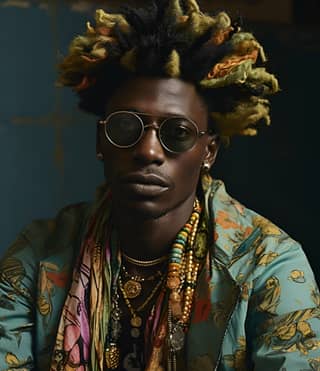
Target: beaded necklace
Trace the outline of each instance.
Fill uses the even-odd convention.
[[[169,261],[167,280],[167,287],[170,292],[169,296],[168,317],[169,345],[168,370],[176,370],[176,352],[183,348],[185,339],[185,334],[188,327],[191,314],[194,292],[197,280],[200,265],[200,261],[194,258],[194,244],[199,222],[201,210],[199,201],[196,198],[192,214],[189,220],[178,234],[172,248]]]

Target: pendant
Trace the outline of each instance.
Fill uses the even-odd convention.
[[[181,282],[180,278],[176,276],[172,276],[174,277],[168,277],[167,283],[167,287],[172,290],[177,289],[178,289]]]
[[[118,347],[113,343],[112,343],[106,348],[105,353],[105,359],[107,368],[115,370],[116,369],[119,367],[120,357],[120,352]]]
[[[185,334],[182,327],[178,325],[178,326],[175,327],[170,335],[170,343],[171,347],[174,352],[181,350],[183,348],[185,339]]]
[[[130,279],[123,285],[123,288],[126,294],[129,299],[133,299],[140,295],[141,291],[142,291],[142,287],[140,283],[134,280]]]
[[[130,322],[132,326],[137,328],[140,327],[141,327],[142,323],[142,318],[139,316],[135,315],[135,316],[131,318]]]
[[[140,330],[138,328],[134,327],[130,330],[131,337],[132,336],[134,338],[138,338],[140,335]]]

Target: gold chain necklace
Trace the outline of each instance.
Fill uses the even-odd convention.
[[[125,290],[126,294],[129,299],[133,299],[137,297],[141,294],[142,288],[142,287],[141,283],[144,282],[149,281],[153,281],[157,278],[158,278],[162,277],[163,273],[159,270],[155,273],[151,275],[146,277],[142,277],[138,275],[130,275],[127,271],[124,265],[122,265],[122,270],[123,276],[127,278],[123,285],[123,289]]]
[[[122,272],[124,276],[124,277],[129,278],[138,282],[141,282],[152,281],[159,277],[160,277],[164,274],[163,273],[160,269],[156,271],[156,272],[149,276],[147,276],[133,275],[129,273],[124,265],[122,265]]]
[[[122,281],[121,277],[120,275],[118,279],[119,285],[119,287],[124,299],[126,305],[130,312],[131,316],[131,318],[130,323],[132,327],[131,332],[131,336],[135,338],[139,337],[140,335],[140,331],[139,329],[142,325],[142,318],[136,313],[139,313],[145,309],[145,308],[150,302],[151,301],[158,290],[162,285],[164,282],[164,277],[162,277],[153,289],[149,295],[146,299],[139,307],[135,308],[132,305],[127,294]]]
[[[131,257],[122,252],[122,255],[125,260],[134,265],[136,265],[142,267],[149,267],[157,265],[167,260],[168,260],[168,255],[163,256],[159,258],[151,260],[138,260]]]

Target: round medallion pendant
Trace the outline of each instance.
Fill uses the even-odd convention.
[[[142,291],[142,287],[140,283],[134,280],[128,280],[123,286],[123,288],[128,298],[131,299],[135,298],[140,295],[141,291]]]
[[[140,335],[140,330],[137,328],[132,328],[130,332],[132,337],[134,338],[138,338]]]
[[[169,277],[168,281],[167,282],[167,287],[170,289],[177,289],[179,286],[181,282],[180,278],[175,276],[173,277]]]
[[[136,327],[141,327],[142,323],[142,319],[141,317],[136,315],[137,316],[132,317],[130,321],[130,322],[132,326],[138,328]]]

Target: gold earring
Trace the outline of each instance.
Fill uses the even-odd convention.
[[[105,158],[104,157],[102,153],[100,152],[99,151],[96,155],[97,159],[101,161]]]
[[[210,167],[211,167],[209,162],[208,161],[204,161],[202,165],[202,170],[206,171],[207,172],[209,171]]]

